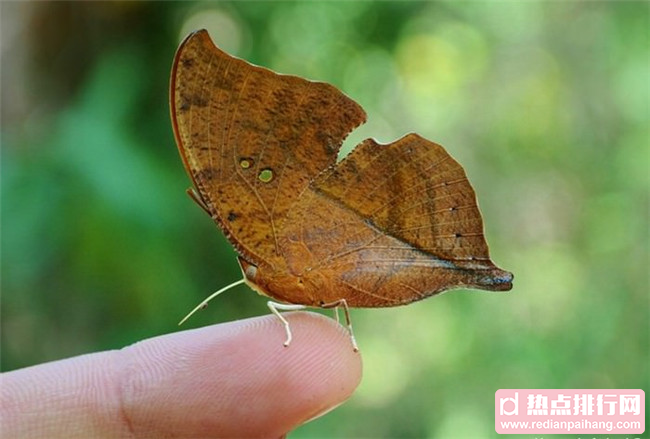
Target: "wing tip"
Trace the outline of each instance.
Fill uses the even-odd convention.
[[[477,285],[479,288],[491,291],[510,291],[513,287],[512,282],[514,278],[513,273],[494,267],[496,268],[490,270],[484,275],[480,275],[477,280]]]

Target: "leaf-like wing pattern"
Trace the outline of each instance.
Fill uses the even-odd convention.
[[[476,196],[462,168],[442,147],[413,133],[386,146],[366,139],[345,159],[336,165],[337,152],[348,133],[366,119],[362,108],[331,85],[275,73],[228,55],[215,47],[205,30],[193,33],[181,44],[174,61],[171,82],[171,115],[179,153],[204,205],[238,251],[246,280],[259,291],[284,302],[317,306],[345,299],[349,306],[374,307],[405,304],[451,288],[464,286],[488,290],[510,290],[512,275],[496,267],[490,259]]]

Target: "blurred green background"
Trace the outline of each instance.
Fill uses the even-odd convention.
[[[352,316],[364,361],[364,382],[349,402],[328,415],[298,429],[291,437],[494,437],[494,392],[501,388],[641,388],[648,392],[649,302],[649,10],[646,2],[425,3],[421,2],[109,2],[1,2],[2,155],[2,313],[1,366],[3,371],[102,349],[118,348],[144,338],[178,330],[177,321],[211,292],[241,277],[232,249],[215,225],[183,192],[189,184],[175,146],[168,115],[168,79],[173,55],[182,37],[192,29],[207,28],[218,45],[237,56],[278,71],[333,83],[366,108],[370,120],[345,142],[346,152],[362,139],[372,136],[385,143],[413,131],[442,144],[463,164],[479,196],[494,262],[516,274],[512,293],[454,292],[402,308],[353,310]],[[240,286],[189,320],[187,328],[268,313],[264,299]]]

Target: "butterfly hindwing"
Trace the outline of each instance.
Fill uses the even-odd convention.
[[[509,289],[510,275],[498,269],[489,259],[488,248],[483,235],[483,226],[475,195],[461,166],[440,146],[417,135],[412,134],[388,145],[381,145],[372,140],[365,140],[343,161],[317,178],[292,210],[282,234],[287,236],[285,253],[297,271],[308,273],[319,272],[332,279],[331,289],[344,296],[351,306],[390,306],[412,302],[447,289],[464,286],[492,290]],[[291,260],[292,248],[303,249],[300,258]]]

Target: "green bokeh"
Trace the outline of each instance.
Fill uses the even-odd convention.
[[[356,334],[364,357],[364,381],[345,406],[297,430],[291,437],[492,437],[494,433],[494,392],[500,388],[641,388],[648,392],[649,236],[649,9],[644,2],[426,3],[422,2],[2,3],[2,325],[1,366],[3,371],[97,350],[118,348],[144,338],[177,330],[176,322],[209,293],[241,277],[233,250],[208,217],[184,195],[188,182],[177,153],[168,117],[167,90],[171,59],[184,32],[206,26],[216,43],[237,56],[282,72],[330,82],[364,106],[370,119],[345,141],[345,152],[367,136],[387,142],[413,131],[444,145],[465,167],[479,197],[494,261],[515,274],[515,288],[508,294],[456,292],[401,308],[353,311]],[[267,313],[264,299],[240,286],[188,321],[187,328]]]

